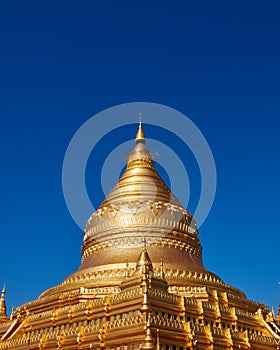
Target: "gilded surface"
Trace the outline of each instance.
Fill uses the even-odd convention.
[[[13,310],[9,319],[6,314],[5,287],[0,298],[0,349],[23,350],[71,349],[122,350],[151,349],[181,350],[192,349],[245,349],[263,350],[278,349],[280,345],[280,319],[264,305],[248,300],[243,292],[224,283],[219,277],[205,269],[202,260],[202,250],[196,225],[190,213],[186,211],[166,186],[155,170],[150,152],[146,149],[144,132],[140,123],[136,138],[136,145],[129,157],[126,170],[116,185],[97,211],[89,218],[84,237],[81,266],[78,271],[67,277],[61,284],[46,291],[36,300],[27,303]]]

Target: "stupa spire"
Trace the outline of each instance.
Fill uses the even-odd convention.
[[[139,143],[140,142],[145,144],[146,141],[144,132],[142,128],[142,115],[140,112],[139,117],[139,125],[138,130],[136,136],[136,143]]]
[[[115,272],[122,263],[124,276],[129,277],[140,276],[144,269],[149,277],[154,276],[153,264],[159,270],[160,257],[163,256],[166,269],[172,264],[178,270],[189,268],[205,271],[202,260],[199,236],[192,217],[178,200],[161,178],[154,165],[153,156],[146,146],[141,115],[140,116],[138,131],[136,135],[136,143],[127,160],[127,167],[116,184],[98,208],[91,216],[87,222],[82,249],[82,259],[81,266],[74,276],[84,276],[85,270],[96,269],[101,276],[105,273],[102,266],[111,265],[114,271],[110,277],[104,279],[109,284],[116,280]],[[147,241],[140,253],[139,248],[143,244],[142,239],[145,234]],[[73,278],[72,274],[65,281],[71,285]],[[105,244],[104,249],[99,249],[101,242]],[[136,271],[131,271],[136,261]]]
[[[5,296],[6,290],[6,286],[4,283],[4,287],[3,287],[0,299],[0,322],[2,321],[6,321],[8,319],[6,311]]]
[[[148,254],[146,246],[146,238],[144,237],[142,241],[142,250],[136,263],[136,273],[142,271],[140,272],[148,274],[153,271],[153,267],[152,262]]]

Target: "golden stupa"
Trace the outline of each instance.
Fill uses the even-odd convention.
[[[116,185],[98,209],[89,219],[86,226],[82,251],[82,261],[78,271],[69,276],[59,285],[45,291],[37,300],[29,302],[13,310],[11,316],[7,318],[5,302],[5,286],[2,292],[0,303],[0,349],[41,349],[68,349],[125,350],[148,349],[178,350],[211,349],[248,349],[255,350],[278,349],[280,345],[280,318],[262,304],[249,300],[243,292],[224,283],[218,276],[206,270],[202,261],[202,251],[196,223],[192,216],[180,203],[165,184],[155,169],[151,154],[145,145],[145,136],[140,121],[135,147],[128,157],[127,168]]]

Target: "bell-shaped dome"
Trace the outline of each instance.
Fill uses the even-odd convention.
[[[136,138],[136,144],[128,158],[127,167],[120,179],[96,212],[89,218],[86,227],[82,252],[82,263],[79,271],[101,267],[128,262],[136,262],[142,242],[143,237],[145,237],[151,258],[154,263],[159,263],[162,258],[166,267],[204,269],[201,256],[201,247],[195,221],[191,215],[183,207],[166,185],[155,169],[151,154],[145,144],[145,136],[140,123]]]
[[[142,265],[148,266],[152,262],[154,273],[160,276],[164,276],[171,292],[187,295],[194,293],[206,294],[206,287],[214,285],[222,291],[227,291],[243,298],[244,294],[235,288],[226,285],[219,277],[205,269],[202,260],[202,251],[196,223],[191,214],[184,208],[166,185],[155,169],[151,153],[146,147],[145,136],[140,123],[136,138],[136,145],[128,157],[127,168],[115,186],[100,206],[98,210],[92,214],[87,223],[85,231],[82,249],[82,260],[78,271],[68,277],[59,285],[44,292],[40,298],[70,290],[74,293],[82,288],[100,296],[119,292],[122,284],[126,279],[141,270]],[[145,243],[145,250],[139,255],[144,239]],[[146,249],[149,253],[148,260]]]
[[[183,293],[192,293],[192,286],[198,290],[206,285],[216,284],[222,291],[228,288],[239,295],[243,294],[231,287],[227,287],[219,277],[205,269],[202,260],[202,251],[196,223],[191,214],[183,207],[158,174],[154,166],[152,156],[145,144],[145,136],[140,123],[136,138],[136,144],[129,156],[126,169],[115,186],[100,206],[98,210],[92,214],[87,223],[85,231],[82,249],[82,260],[78,271],[68,277],[58,286],[50,289],[43,293],[41,297],[66,290],[84,287],[99,295],[119,292],[121,284],[127,276],[133,275],[139,266],[139,253],[144,239],[153,265],[154,272],[160,275],[164,275],[171,291]]]

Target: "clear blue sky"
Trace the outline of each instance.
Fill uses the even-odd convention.
[[[76,131],[88,118],[102,110],[121,103],[140,101],[156,102],[173,107],[190,117],[204,134],[214,154],[218,177],[217,195],[210,215],[200,230],[205,266],[228,283],[242,289],[250,299],[276,306],[279,302],[279,271],[280,124],[280,41],[280,2],[269,1],[174,1],[117,1],[44,1],[15,1],[2,3],[0,15],[0,79],[1,151],[0,211],[1,225],[0,284],[7,283],[7,308],[35,299],[46,289],[59,283],[78,268],[83,234],[73,221],[64,202],[61,181],[61,172],[64,155],[69,142]],[[98,170],[91,165],[92,176],[87,176],[93,182],[97,182]],[[127,130],[134,135],[135,127]]]

